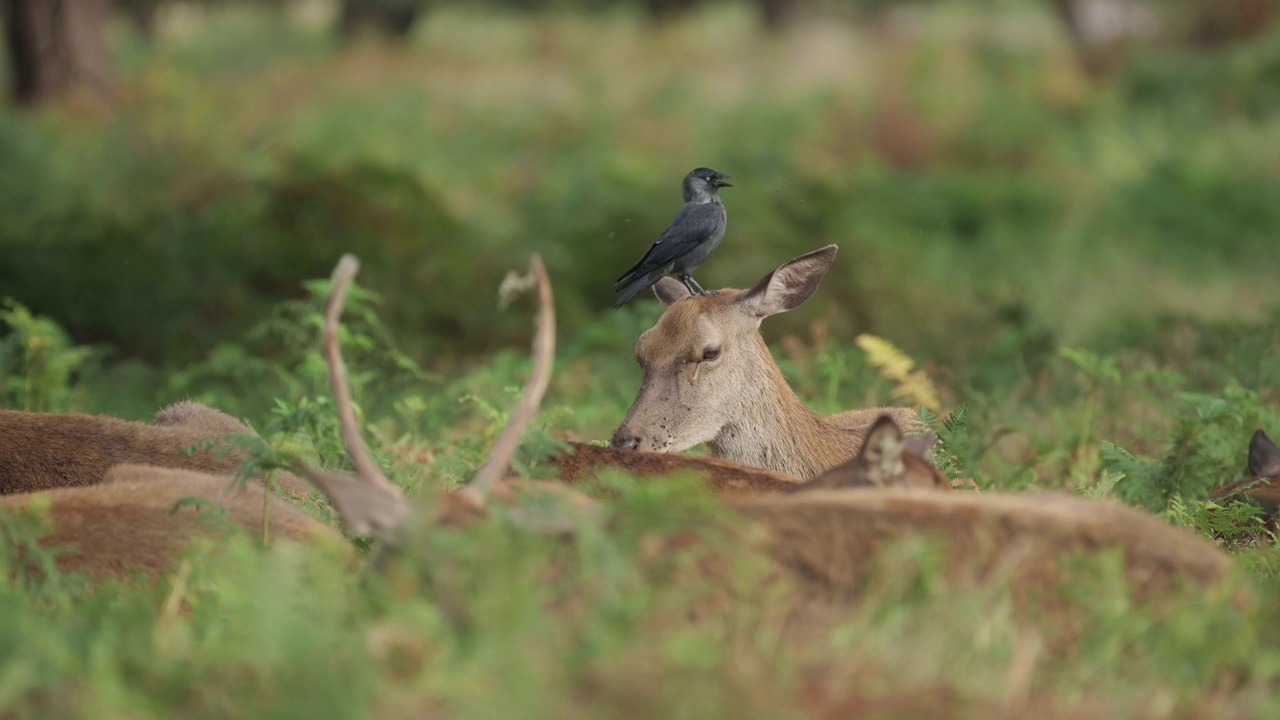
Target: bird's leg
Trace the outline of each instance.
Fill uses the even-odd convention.
[[[706,295],[707,293],[692,277],[690,274],[685,273],[680,275],[679,277],[682,282],[691,293],[691,294]]]

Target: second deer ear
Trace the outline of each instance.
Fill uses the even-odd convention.
[[[838,248],[833,244],[820,249],[794,258],[767,275],[755,286],[743,294],[738,301],[742,307],[752,314],[761,318],[793,309],[806,301],[814,294],[834,259]]]
[[[1257,429],[1252,437],[1249,448],[1248,463],[1249,472],[1256,477],[1273,477],[1280,473],[1280,450],[1262,429]]]
[[[687,298],[691,296],[689,289],[682,283],[670,277],[662,277],[653,287],[654,292],[658,299],[666,306],[670,306],[679,300]]]
[[[877,486],[887,486],[903,473],[903,463],[902,459],[906,443],[902,432],[889,416],[883,414],[870,428],[858,457],[866,468],[869,475]]]

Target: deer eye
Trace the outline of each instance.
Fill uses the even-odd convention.
[[[715,361],[720,355],[722,350],[718,347],[711,347],[704,350],[701,360],[704,362]]]

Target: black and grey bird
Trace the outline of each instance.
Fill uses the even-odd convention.
[[[732,186],[725,180],[731,177],[702,166],[692,171],[683,179],[683,195],[685,202],[667,229],[653,244],[643,257],[620,277],[615,285],[615,291],[623,294],[612,307],[619,308],[638,293],[653,285],[667,275],[676,275],[692,293],[706,294],[702,287],[692,278],[691,272],[706,259],[723,239],[728,215],[718,193],[719,188]]]

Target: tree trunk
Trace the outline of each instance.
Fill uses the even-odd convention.
[[[34,104],[54,98],[79,85],[104,86],[109,76],[109,64],[104,31],[111,0],[0,0],[0,12],[3,16],[12,80],[11,95],[18,104]]]
[[[339,29],[342,36],[346,38],[353,37],[366,28],[372,28],[380,31],[393,38],[404,38],[408,36],[416,20],[426,10],[427,0],[343,0],[339,21]]]
[[[646,0],[645,4],[650,16],[655,22],[664,23],[673,20],[678,16],[687,13],[699,0]]]
[[[766,29],[770,31],[778,31],[791,22],[801,0],[759,0],[762,21]]]

